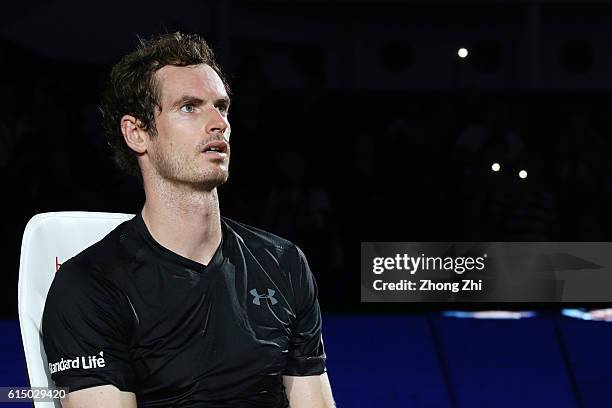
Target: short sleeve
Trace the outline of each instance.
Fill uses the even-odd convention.
[[[293,376],[306,376],[323,374],[326,370],[325,365],[326,358],[322,338],[322,323],[319,303],[317,297],[317,286],[305,256],[298,247],[294,247],[292,259],[291,274],[294,296],[294,303],[296,311],[296,318],[291,332],[287,366],[282,374]]]
[[[131,326],[130,315],[124,312],[126,299],[102,274],[87,270],[72,260],[63,264],[56,274],[47,297],[43,314],[42,329],[43,342],[48,362],[48,368],[52,378],[58,387],[68,387],[70,392],[99,385],[113,385],[123,391],[134,391],[134,380],[129,357],[129,343]]]

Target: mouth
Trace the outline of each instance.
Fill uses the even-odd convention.
[[[229,146],[227,142],[223,141],[213,141],[206,144],[203,149],[203,153],[211,156],[217,158],[225,158],[227,155],[229,150]]]

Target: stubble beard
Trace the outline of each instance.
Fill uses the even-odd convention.
[[[229,153],[224,162],[226,169],[222,169],[219,164],[213,162],[204,168],[198,167],[197,162],[201,158],[197,157],[190,159],[183,157],[165,157],[162,155],[155,155],[153,162],[157,172],[160,178],[174,185],[184,186],[196,191],[211,191],[217,187],[227,182],[229,175]],[[197,153],[201,155],[207,153]]]

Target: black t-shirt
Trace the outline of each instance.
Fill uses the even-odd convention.
[[[43,316],[43,340],[52,377],[56,384],[72,391],[109,383],[124,391],[135,392],[139,407],[288,407],[281,375],[301,376],[319,375],[325,372],[325,356],[321,335],[321,319],[315,282],[304,255],[298,247],[288,241],[266,232],[222,217],[222,242],[207,267],[179,255],[155,242],[139,213],[135,218],[120,225],[103,239],[63,264],[57,273],[49,291]]]

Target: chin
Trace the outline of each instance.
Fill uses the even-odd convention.
[[[197,185],[203,190],[211,191],[213,189],[220,186],[228,181],[229,177],[229,173],[226,171],[224,172],[220,171],[213,174],[207,174],[203,177],[193,183]]]

